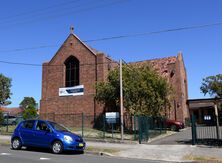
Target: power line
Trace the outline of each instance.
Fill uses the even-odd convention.
[[[6,61],[0,60],[0,63],[14,65],[28,66],[39,67],[63,67],[66,65],[45,65],[32,63],[16,62]],[[94,66],[104,64],[110,64],[114,63],[118,64],[119,63],[115,61],[110,61],[110,62],[94,63],[90,63],[82,64],[78,65],[81,67],[88,66]]]
[[[184,27],[169,29],[162,30],[150,32],[139,33],[133,34],[124,35],[108,37],[96,39],[94,39],[83,41],[86,42],[92,42],[103,41],[117,39],[133,37],[137,37],[141,36],[157,34],[173,32],[180,31],[195,29],[205,28],[213,26],[221,26],[222,24],[222,22],[218,22],[218,23],[207,24],[201,25],[197,25]]]
[[[33,16],[28,19],[29,20],[24,20],[23,22],[19,22],[17,23],[14,21],[13,20],[9,27],[9,24],[4,24],[4,22],[1,24],[0,22],[0,26],[3,27],[7,27],[7,29],[11,27],[17,26],[20,25],[28,24],[32,23],[36,23],[37,21],[41,21],[53,19],[64,16],[68,14],[74,14],[88,11],[94,9],[101,8],[117,4],[125,2],[130,0],[118,0],[111,2],[109,0],[109,3],[102,3],[101,5],[101,1],[97,1],[92,4],[93,5],[87,6],[88,2],[85,6],[84,4],[84,7],[77,10],[76,11],[76,7],[78,7],[82,5],[76,6],[75,6],[67,8],[65,12],[61,13],[53,12],[49,12],[50,16],[48,16],[45,14],[39,14],[35,15],[38,17],[37,19],[33,18]],[[73,9],[75,10],[70,10]],[[5,25],[7,26],[4,26]]]
[[[3,61],[1,59],[0,63],[9,64],[13,65],[17,65],[30,66],[36,66],[34,67],[42,66],[40,64],[26,63],[17,62]]]
[[[26,14],[21,14],[21,16],[17,18],[12,17],[12,19],[6,20],[2,22],[0,22],[1,27],[2,26],[8,23],[8,24],[13,23],[15,24],[16,21],[21,23],[23,22],[21,21],[25,22],[29,22],[29,21],[31,22],[36,21],[36,18],[41,19],[47,18],[47,13],[48,15],[52,14],[51,15],[56,13],[61,13],[61,8],[66,11],[70,11],[71,9],[75,9],[75,10],[79,8],[77,7],[86,6],[84,5],[88,6],[86,5],[90,3],[85,3],[77,5],[71,6],[73,5],[66,6],[69,3],[63,3],[66,4],[64,7],[64,5],[60,5],[59,8],[55,7],[50,7],[46,8],[43,10],[35,10],[35,12],[29,12],[31,13],[27,12]],[[74,1],[72,2],[77,2],[75,1]],[[57,15],[59,14],[55,14]],[[17,24],[19,24],[18,22]],[[50,11],[47,11],[48,10]]]
[[[4,17],[1,17],[0,19],[1,21],[7,19],[14,18],[12,19],[22,16],[26,16],[32,14],[38,13],[44,11],[48,11],[46,10],[52,9],[66,5],[69,5],[78,1],[81,1],[79,0],[69,0],[71,1],[62,2],[64,3],[59,3],[54,5],[50,5],[50,6],[34,10],[30,11],[22,12],[17,14]]]
[[[136,37],[144,36],[149,35],[159,34],[163,33],[167,33],[181,31],[196,29],[206,28],[214,26],[221,26],[222,24],[222,22],[217,22],[219,23],[214,23],[208,24],[198,25],[182,27],[169,29],[162,30],[150,32],[146,32],[142,33],[131,34],[116,36],[107,37],[95,39],[86,40],[82,41],[86,43],[90,42],[94,42],[103,41],[119,39],[125,38]],[[0,50],[0,52],[8,53],[9,52],[16,52],[20,51],[33,50],[45,48],[49,48],[59,46],[59,44],[55,45],[44,45],[32,47],[25,48],[21,48],[8,50]]]
[[[20,48],[8,50],[0,50],[0,52],[8,53],[13,52],[25,51],[30,50],[35,50],[39,49],[50,48],[59,46],[59,44],[57,45],[43,45],[34,47]]]

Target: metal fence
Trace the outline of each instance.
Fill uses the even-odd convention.
[[[116,123],[109,123],[106,118],[104,114],[98,115],[97,116],[93,115],[87,115],[83,113],[81,114],[60,114],[51,113],[47,114],[41,114],[40,118],[57,122],[63,124],[69,128],[73,132],[80,135],[85,138],[102,139],[121,140],[121,136],[120,129],[121,131],[120,123],[120,119],[116,119]],[[146,142],[151,138],[166,133],[165,120],[164,118],[159,117],[137,116],[123,115],[124,125],[124,135],[123,140],[138,141],[141,143]]]
[[[135,135],[134,133],[135,138],[133,139],[138,140],[139,140],[139,143],[146,142],[151,138],[153,138],[159,135],[166,133],[166,127],[165,118],[160,117],[156,117],[140,116],[134,116],[135,128]]]
[[[7,112],[2,118],[0,122],[0,134],[9,134],[13,132],[17,124],[23,120],[25,120],[21,117],[23,116],[15,116],[9,115]]]
[[[214,145],[222,146],[222,128],[221,123],[216,123],[216,121],[210,124],[211,125],[205,124],[198,124],[196,123],[196,119],[194,115],[192,115],[192,142],[193,146],[195,144]]]
[[[87,115],[83,113],[79,114],[63,114],[50,113],[46,114],[42,114],[39,118],[56,122],[64,125],[70,129],[73,132],[85,138],[90,139],[101,139],[117,141],[121,141],[121,134],[120,119],[116,119],[115,123],[110,123],[106,118],[104,114],[98,115],[97,116],[93,115]],[[138,141],[141,143],[146,143],[150,139],[162,134],[166,133],[165,118],[161,117],[137,116],[132,116],[127,114],[123,116],[124,124],[124,135],[123,139],[131,141]],[[16,126],[22,120],[22,117],[16,117],[16,121],[13,119],[5,119],[4,123],[0,125],[0,134],[12,134]]]

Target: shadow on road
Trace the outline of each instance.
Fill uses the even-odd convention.
[[[20,150],[22,150],[30,152],[48,153],[54,155],[50,149],[44,148],[30,147],[25,147]],[[64,151],[60,154],[58,155],[80,155],[84,154],[84,152],[78,151]]]
[[[175,142],[178,144],[183,144],[188,145],[192,145],[192,140],[180,140]]]

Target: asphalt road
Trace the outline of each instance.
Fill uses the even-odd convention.
[[[149,144],[156,145],[174,145],[187,144],[191,144],[192,140],[191,128],[188,128],[184,129],[179,131],[181,132],[178,132],[172,135],[165,137],[149,143]]]
[[[61,154],[58,155],[50,153],[48,150],[38,149],[33,149],[29,150],[25,149],[19,150],[11,150],[9,146],[0,146],[0,163],[42,163],[40,162],[49,163],[99,163],[146,163],[156,163],[161,161],[142,160],[134,159],[128,159],[112,157],[83,154],[72,153],[68,152]]]

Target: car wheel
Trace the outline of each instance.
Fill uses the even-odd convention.
[[[56,154],[62,153],[63,149],[63,144],[59,141],[55,141],[54,143],[53,141],[52,148],[52,152]]]
[[[175,126],[177,125],[171,125],[171,131],[178,131],[177,127]]]
[[[11,145],[12,149],[17,150],[21,149],[22,145],[21,140],[18,138],[14,138],[12,141]]]

